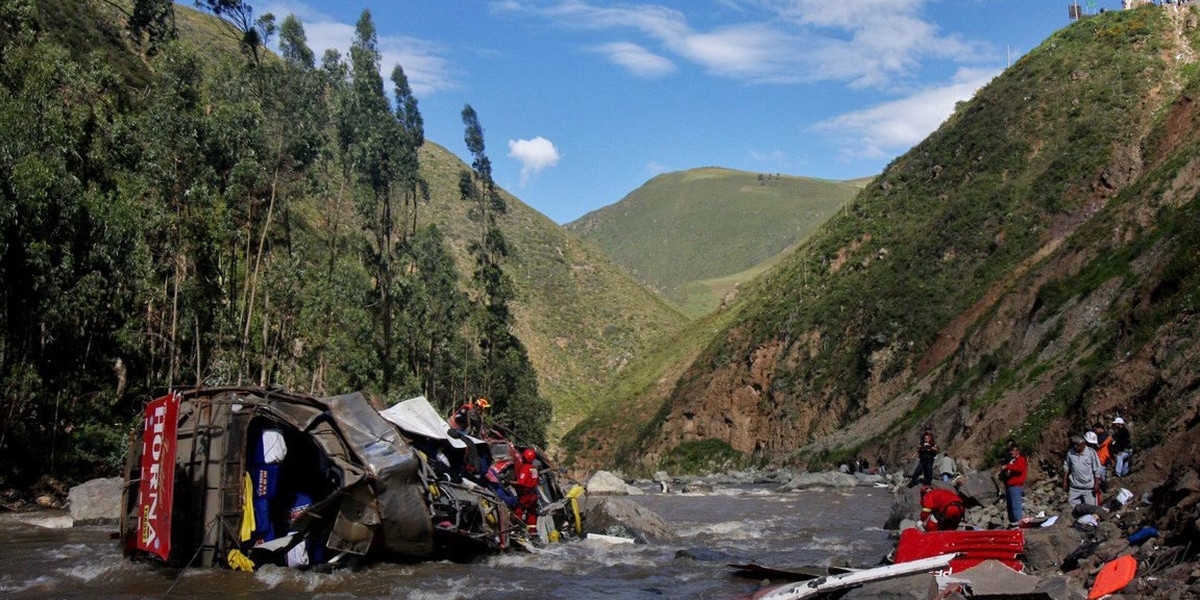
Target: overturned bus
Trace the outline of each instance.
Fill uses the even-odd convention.
[[[583,489],[575,486],[564,494],[555,471],[540,451],[539,522],[535,534],[512,518],[494,483],[457,476],[452,464],[463,455],[490,465],[493,442],[447,434],[448,427],[422,397],[405,403],[411,410],[394,410],[387,419],[360,393],[321,398],[262,388],[224,387],[173,392],[148,404],[143,429],[132,441],[127,465],[120,533],[125,554],[177,566],[221,566],[249,570],[266,563],[298,567],[335,566],[374,560],[411,560],[440,556],[454,558],[584,535],[577,500]]]

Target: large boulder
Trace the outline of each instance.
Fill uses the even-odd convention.
[[[639,543],[664,542],[671,542],[677,539],[676,535],[659,515],[631,500],[612,497],[605,497],[594,501],[590,498],[584,514],[584,520],[587,532],[606,535],[630,538]]]
[[[832,471],[813,473],[803,473],[796,475],[778,490],[782,492],[813,488],[832,488],[853,487],[858,485],[858,480],[854,475]]]
[[[628,484],[621,478],[612,472],[601,470],[595,472],[588,480],[586,486],[587,493],[591,495],[625,495],[642,493],[640,489]]]
[[[1024,529],[1025,549],[1025,563],[1030,573],[1035,574],[1053,573],[1057,571],[1066,557],[1079,548],[1083,541],[1082,534],[1074,528],[1068,527],[1060,523],[1050,527]]]
[[[1001,500],[1001,491],[998,484],[990,472],[977,471],[963,476],[957,492],[969,506],[992,506]]]
[[[70,514],[75,525],[106,524],[117,524],[120,518],[123,483],[122,478],[103,478],[92,480],[71,488],[68,493],[68,501]]]

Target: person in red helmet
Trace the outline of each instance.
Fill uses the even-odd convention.
[[[952,490],[923,486],[922,491],[921,504],[922,508],[920,522],[926,531],[947,531],[956,529],[965,514],[965,508],[961,497]]]
[[[537,452],[531,448],[527,448],[521,453],[519,463],[516,468],[516,477],[513,484],[517,494],[517,505],[513,512],[514,517],[525,522],[530,532],[535,532],[536,528],[538,515],[537,508],[539,496],[538,492],[539,476],[538,471],[534,463],[537,459]]]

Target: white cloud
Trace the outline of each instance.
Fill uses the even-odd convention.
[[[522,186],[526,184],[530,176],[557,164],[561,158],[561,154],[551,141],[538,135],[532,139],[508,140],[509,151],[508,156],[517,160],[523,165],[520,173]]]
[[[654,161],[650,161],[646,166],[646,171],[650,176],[654,176],[670,171],[670,168],[664,165],[658,163]]]
[[[597,47],[597,51],[607,56],[611,62],[623,67],[635,75],[647,78],[655,78],[674,72],[676,68],[673,62],[666,58],[651,52],[637,44],[622,42],[616,42]]]
[[[846,114],[816,124],[813,129],[842,140],[847,154],[857,157],[876,159],[889,157],[905,151],[932,133],[953,113],[956,103],[970,98],[997,75],[1000,71],[960,69],[951,84],[918,92],[905,98],[881,104],[865,110]]]
[[[647,43],[635,45],[650,55],[669,61],[663,54],[669,53],[707,69],[710,73],[754,83],[787,83],[821,81],[846,81],[853,87],[886,88],[899,79],[911,78],[927,59],[948,60],[961,65],[980,60],[978,46],[940,33],[935,24],[922,18],[921,11],[930,0],[856,0],[852,2],[831,2],[827,0],[748,0],[727,6],[746,22],[703,30],[693,27],[682,11],[651,4],[599,5],[583,0],[556,0],[549,2],[520,2],[511,0],[492,5],[495,10],[542,16],[564,28],[631,31],[646,37]],[[657,43],[661,51],[647,47]]]
[[[393,68],[398,64],[402,67],[413,91],[418,97],[461,87],[455,79],[454,69],[450,61],[443,56],[446,49],[437,43],[410,36],[377,35],[377,47],[381,56],[381,73],[390,96],[390,78]],[[342,23],[301,3],[293,2],[283,2],[267,5],[262,12],[275,14],[277,23],[291,13],[303,23],[308,46],[314,52],[318,65],[327,49],[334,48],[348,61],[350,47],[355,37],[355,23]]]

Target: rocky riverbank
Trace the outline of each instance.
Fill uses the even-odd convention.
[[[1037,597],[1065,600],[1086,598],[1098,572],[1106,563],[1123,556],[1131,556],[1138,562],[1137,576],[1125,589],[1111,596],[1167,599],[1200,598],[1200,535],[1200,474],[1194,469],[1152,485],[1134,478],[1111,480],[1100,507],[1069,507],[1058,481],[1047,478],[1029,483],[1025,489],[1024,513],[1033,525],[1023,528],[1025,543],[1023,559],[1026,575],[1036,579],[1027,584]],[[589,494],[606,495],[708,491],[718,485],[775,484],[780,494],[806,489],[863,486],[889,486],[896,496],[890,516],[881,515],[881,525],[896,533],[915,524],[919,513],[920,487],[909,487],[905,476],[839,472],[795,473],[782,469],[736,471],[702,476],[672,476],[659,472],[650,480],[628,480],[612,473],[598,472],[588,480]],[[962,495],[968,508],[962,527],[987,530],[1008,527],[1001,487],[989,472],[964,473],[957,485],[939,482],[934,485],[953,487]],[[846,597],[897,598],[935,598],[938,594],[936,588],[927,597],[921,593],[929,587],[913,579],[856,591]],[[903,590],[897,595],[884,590]],[[636,519],[628,524],[637,528]]]

